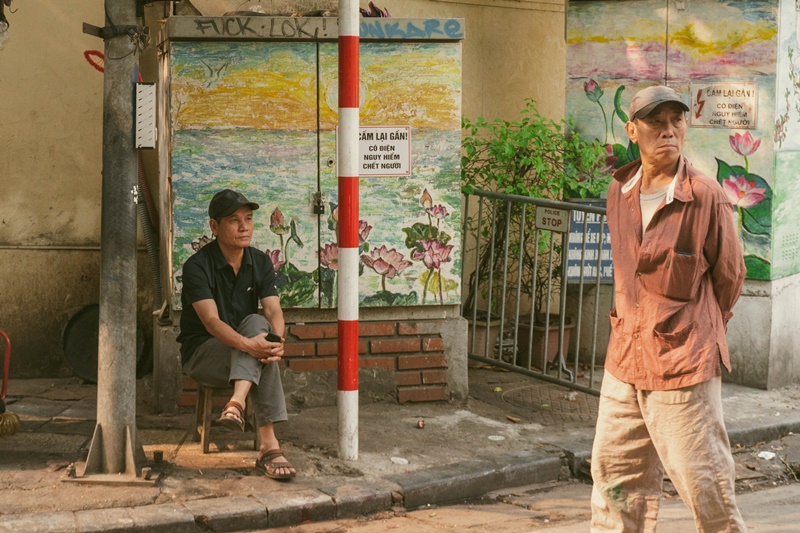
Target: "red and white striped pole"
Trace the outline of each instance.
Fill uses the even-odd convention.
[[[359,127],[359,5],[357,0],[339,0],[339,35],[338,39],[339,61],[338,108],[339,124],[337,149],[338,175],[338,254],[339,260],[338,293],[338,418],[339,458],[346,460],[358,460],[358,329],[359,307],[358,271],[359,261],[359,171],[358,167],[359,149],[358,135]]]

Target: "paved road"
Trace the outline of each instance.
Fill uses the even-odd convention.
[[[353,519],[304,525],[280,530],[271,529],[264,533],[280,531],[296,533],[374,533],[383,532],[414,533],[439,533],[444,531],[486,533],[520,533],[542,531],[549,533],[585,533],[589,531],[589,504],[590,486],[578,483],[551,487],[544,493],[542,487],[531,486],[514,489],[514,494],[493,493],[489,496],[500,500],[483,504],[469,504],[446,507],[423,509],[405,513],[386,513],[365,519]],[[800,531],[800,483],[755,492],[740,494],[738,498],[743,515],[751,533],[795,533]],[[662,504],[659,520],[659,533],[690,533],[695,531],[690,513],[679,499],[667,499]]]

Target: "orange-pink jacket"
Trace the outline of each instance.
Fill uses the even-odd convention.
[[[607,207],[615,275],[615,306],[610,315],[612,328],[605,364],[606,370],[619,379],[643,390],[671,390],[703,382],[720,375],[720,360],[730,372],[730,359],[726,337],[726,325],[743,286],[745,267],[731,204],[720,185],[697,170],[681,157],[676,177],[664,201],[654,214],[643,237],[639,195],[641,180],[636,177],[641,164],[638,160],[618,169],[609,187]]]

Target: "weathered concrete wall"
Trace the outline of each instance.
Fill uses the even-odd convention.
[[[769,380],[770,334],[766,334],[773,329],[772,304],[770,282],[748,280],[740,297],[733,310],[734,315],[728,323],[727,334],[732,366],[732,374],[722,376],[725,380],[753,387],[767,388]]]
[[[800,342],[800,332],[796,324],[797,311],[800,307],[800,274],[767,282],[747,281],[743,293],[733,311],[734,315],[728,325],[728,340],[731,350],[733,373],[725,379],[748,386],[768,389],[777,388],[800,381],[800,366],[798,362],[797,347]]]
[[[3,309],[0,315],[0,328],[7,332],[12,342],[11,376],[17,378],[64,377],[73,375],[62,348],[62,334],[70,318],[85,306],[99,302],[100,249],[79,250],[35,248],[14,249],[0,248],[0,261],[3,266],[0,278],[0,301]],[[148,340],[152,338],[150,319],[152,304],[152,295],[149,289],[152,285],[151,269],[145,252],[140,250],[137,257],[138,295],[139,305],[138,318]]]
[[[0,245],[96,244],[99,238],[102,137],[102,75],[91,67],[82,56],[85,49],[102,49],[103,41],[80,33],[83,21],[103,26],[103,1],[64,2],[55,0],[14,4],[14,13],[6,12],[10,22],[9,42],[0,53],[0,142],[3,148],[0,158],[0,213]],[[9,261],[0,256],[4,274]]]
[[[771,345],[770,355],[768,388],[776,388],[800,382],[800,355],[797,348],[800,344],[800,330],[797,326],[798,309],[800,311],[800,275],[795,275],[772,281],[772,305],[771,314],[772,326],[770,339]],[[762,330],[750,327],[753,332]]]
[[[61,348],[61,333],[72,314],[88,304],[98,302],[102,145],[103,76],[86,62],[84,50],[103,50],[102,40],[82,34],[82,22],[103,26],[103,0],[75,2],[44,0],[33,3],[15,3],[13,14],[5,10],[11,24],[8,43],[0,53],[0,145],[0,264],[0,326],[12,339],[11,377],[50,377],[72,375]],[[140,252],[138,262],[140,320],[149,325],[152,279],[145,254]]]

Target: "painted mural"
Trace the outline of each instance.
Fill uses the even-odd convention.
[[[336,154],[337,99],[338,95],[336,43],[288,42],[175,42],[171,50],[171,101],[173,192],[173,251],[174,304],[180,305],[181,264],[210,238],[206,209],[212,195],[225,187],[237,188],[260,205],[252,245],[269,253],[275,265],[283,307],[335,307],[338,269]],[[411,125],[411,176],[362,178],[360,186],[360,299],[363,306],[432,305],[460,302],[460,138],[461,64],[459,43],[361,43],[361,125]],[[312,213],[313,196],[318,190],[324,194],[325,214]]]
[[[774,167],[776,125],[773,121],[778,43],[778,5],[770,0],[733,1],[712,0],[685,2],[662,0],[645,0],[634,2],[571,2],[568,25],[567,112],[575,117],[578,129],[588,136],[602,140],[617,168],[637,158],[638,148],[629,142],[624,129],[630,99],[636,91],[653,84],[667,84],[678,90],[699,118],[704,96],[691,94],[692,84],[723,82],[756,83],[759,111],[754,129],[744,129],[692,126],[688,132],[685,153],[692,164],[719,182],[735,207],[738,231],[744,248],[749,278],[767,280],[773,278],[772,263]]]
[[[360,182],[361,260],[360,294],[363,305],[374,306],[460,303],[461,240],[462,222],[461,216],[460,171],[461,60],[459,43],[383,43],[369,42],[361,45],[361,105],[360,125],[411,125],[411,176],[407,178],[362,178]],[[320,48],[320,82],[322,98],[320,104],[320,133],[322,158],[335,157],[335,130],[337,122],[337,52],[335,43],[321,43]],[[334,168],[322,168],[320,186],[334,207],[337,203],[337,186]],[[334,277],[332,272],[326,272],[324,259],[320,275],[323,307],[335,305],[334,284],[325,281]],[[322,228],[321,244],[335,248],[335,221]]]

